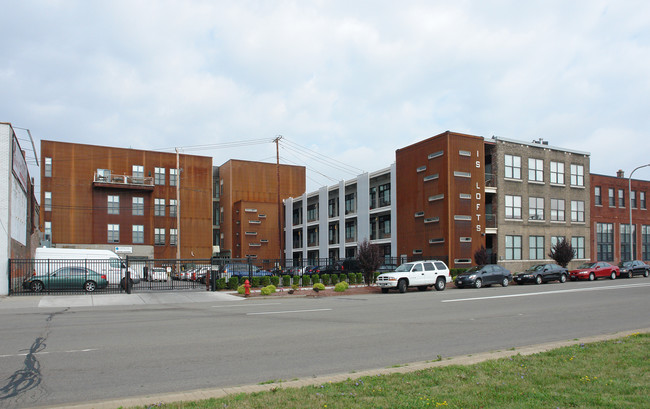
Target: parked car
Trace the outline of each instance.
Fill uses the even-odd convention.
[[[621,276],[625,275],[627,278],[631,278],[635,275],[642,275],[647,278],[650,274],[650,266],[644,262],[639,260],[634,260],[632,261],[627,261],[619,263],[618,268],[619,266],[620,274]]]
[[[381,288],[382,293],[386,293],[392,288],[397,288],[401,294],[406,292],[408,287],[416,287],[421,291],[425,291],[428,287],[435,286],[436,291],[442,291],[446,288],[446,284],[452,281],[450,273],[448,268],[444,262],[437,260],[424,260],[405,263],[401,265],[392,272],[383,273],[377,276],[376,284]]]
[[[547,264],[537,264],[522,272],[515,275],[514,280],[517,284],[532,283],[540,284],[556,280],[562,283],[566,282],[569,273],[567,269],[556,264],[551,263]]]
[[[160,267],[153,267],[148,273],[147,279],[150,281],[166,281],[168,277],[166,268]]]
[[[35,292],[40,292],[45,289],[50,290],[65,290],[78,289],[92,292],[98,289],[106,288],[108,284],[107,276],[104,274],[100,274],[88,268],[82,267],[62,267],[49,274],[35,274],[25,279],[23,283],[23,288],[31,290]]]
[[[613,280],[617,278],[620,274],[619,267],[613,265],[606,262],[588,262],[583,264],[576,269],[569,272],[571,281],[582,279],[587,279],[590,281],[596,280],[597,278],[608,277]]]
[[[512,279],[512,275],[511,272],[503,267],[496,264],[487,264],[473,267],[457,276],[455,280],[455,284],[457,288],[463,288],[469,286],[477,288],[494,284],[499,284],[506,288]]]
[[[243,277],[254,276],[268,276],[272,275],[270,271],[263,270],[258,267],[254,265],[250,265],[246,263],[229,263],[225,265],[224,264],[223,269],[224,277],[228,279],[233,276]]]

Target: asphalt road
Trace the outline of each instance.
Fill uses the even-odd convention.
[[[436,291],[314,298],[275,298],[134,306],[77,307],[0,309],[0,408],[20,408],[146,395],[151,395],[154,403],[156,394],[204,388],[223,387],[387,367],[405,363],[509,348],[650,327],[650,279],[635,278],[624,280],[482,288]]]

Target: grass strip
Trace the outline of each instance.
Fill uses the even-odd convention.
[[[518,355],[466,366],[455,365],[433,368],[414,372],[362,377],[357,379],[300,388],[283,388],[281,383],[269,391],[236,395],[191,402],[160,403],[143,407],[212,409],[210,408],[343,408],[347,409],[366,408],[429,408],[434,407],[459,408],[647,408],[650,394],[650,334],[636,333],[619,339],[570,346],[527,356]]]

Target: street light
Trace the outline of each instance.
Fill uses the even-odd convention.
[[[629,225],[630,233],[629,231],[630,239],[630,257],[629,261],[632,261],[634,259],[633,252],[633,240],[632,217],[632,208],[631,185],[631,181],[633,173],[637,170],[644,167],[650,167],[650,163],[636,167],[630,174],[628,180],[628,186],[629,208]]]

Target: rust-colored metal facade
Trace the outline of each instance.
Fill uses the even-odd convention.
[[[436,258],[445,260],[451,268],[472,266],[474,252],[485,244],[484,232],[485,228],[484,191],[485,187],[484,150],[484,141],[482,137],[451,132],[447,131],[441,134],[396,151],[397,204],[397,254],[411,257],[420,255],[425,258]]]
[[[634,179],[630,181],[621,172],[618,177],[595,174],[591,174],[591,253],[593,261],[607,261],[615,263],[630,259],[630,232],[629,228],[630,218],[630,197],[629,192],[631,184],[632,199],[633,251],[634,259],[650,261],[650,209],[648,211],[647,196],[650,191],[650,181]]]
[[[100,248],[133,247],[133,256],[161,259],[176,258],[177,248],[171,233],[178,225],[174,210],[180,210],[180,229],[181,259],[210,258],[212,250],[212,158],[199,156],[179,154],[180,199],[177,207],[172,204],[177,198],[176,186],[172,185],[173,173],[177,168],[177,154],[43,140],[41,144],[41,202],[44,206],[40,215],[41,231],[49,224],[52,246]],[[134,226],[142,227],[142,235],[134,234]],[[118,234],[108,235],[118,225]]]
[[[220,203],[222,209],[221,228],[221,254],[228,254],[234,258],[281,259],[283,254],[284,228],[278,222],[284,219],[282,200],[291,197],[303,194],[306,187],[305,166],[279,165],[280,194],[278,196],[278,165],[270,163],[235,160],[231,160],[219,167]]]

